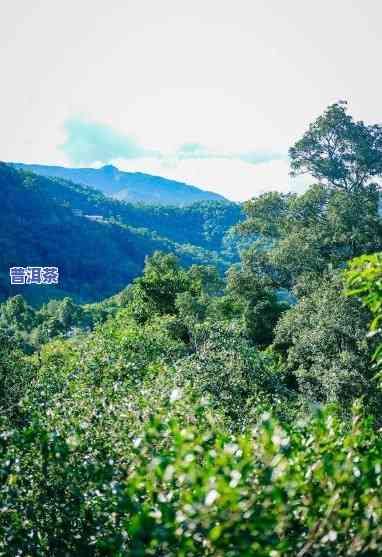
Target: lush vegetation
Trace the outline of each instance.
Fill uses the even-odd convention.
[[[2,486],[0,521],[0,555],[51,556],[216,556],[313,557],[350,556],[379,557],[382,545],[382,494],[381,384],[382,259],[382,241],[378,186],[371,181],[378,174],[376,158],[382,156],[382,129],[353,121],[342,102],[328,108],[290,152],[293,170],[309,170],[318,182],[302,195],[266,194],[245,204],[246,218],[235,230],[250,246],[223,279],[215,265],[182,265],[174,254],[156,251],[145,260],[144,272],[119,294],[99,304],[80,306],[68,298],[33,309],[18,295],[0,305],[0,406],[1,428],[0,475]]]
[[[215,263],[221,271],[238,258],[239,243],[229,235],[229,228],[240,220],[240,206],[223,202],[208,202],[184,208],[140,207],[112,200],[96,190],[57,179],[48,178],[21,171],[0,163],[0,193],[2,201],[0,227],[1,248],[0,255],[0,300],[19,292],[36,306],[53,298],[62,298],[69,295],[78,302],[99,301],[118,292],[143,271],[145,256],[159,250],[177,254],[184,265],[195,263]],[[16,287],[10,285],[9,268],[14,266],[18,267],[35,266],[57,266],[60,273],[59,286],[38,286]]]
[[[49,179],[29,173],[29,178],[34,180],[45,196],[51,199],[56,203],[70,208],[78,215],[97,215],[111,221],[116,221],[137,229],[144,228],[154,232],[158,235],[180,244],[191,244],[209,250],[221,250],[224,246],[223,242],[226,232],[242,218],[240,205],[226,201],[200,201],[184,207],[137,204],[133,204],[116,200],[105,195],[98,190],[58,178]]]

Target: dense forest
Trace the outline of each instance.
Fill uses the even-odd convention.
[[[97,190],[60,179],[42,177],[33,173],[14,169],[10,165],[0,164],[0,198],[2,203],[0,226],[0,300],[14,294],[21,294],[34,305],[40,305],[52,298],[72,297],[77,302],[94,302],[115,294],[143,271],[145,256],[158,251],[176,253],[184,265],[196,263],[214,263],[222,272],[237,259],[240,242],[229,233],[229,229],[241,220],[241,206],[227,202],[202,202],[185,207],[139,206],[117,201],[107,197]],[[61,277],[58,285],[16,287],[9,284],[9,269],[14,266],[38,266],[42,265],[58,267]]]
[[[9,206],[4,215],[27,214],[32,224],[37,209],[71,229],[79,219],[75,236],[80,258],[95,225],[105,265],[121,265],[114,226],[132,235],[127,226],[137,227],[136,217],[146,215],[142,225],[180,244],[186,241],[184,222],[190,222],[188,241],[206,252],[220,249],[224,234],[242,248],[240,258],[223,273],[214,261],[182,261],[182,254],[155,245],[144,261],[144,270],[116,294],[97,303],[82,305],[67,296],[33,308],[19,293],[0,305],[0,371],[1,451],[0,556],[25,556],[286,557],[381,556],[382,543],[382,420],[381,364],[382,278],[382,228],[379,181],[382,174],[382,127],[353,120],[344,101],[328,107],[290,150],[291,172],[312,175],[312,184],[303,195],[267,193],[244,203],[244,219],[236,205],[205,204],[183,208],[139,208],[113,201],[90,189],[1,167],[3,188],[9,182]],[[6,249],[22,256],[21,234]],[[103,215],[108,224],[89,222],[85,214]],[[29,202],[15,209],[17,187]],[[33,245],[33,233],[22,228],[29,251]],[[0,238],[7,237],[7,227],[16,224],[11,220],[2,226]],[[39,245],[51,230],[45,219]],[[49,236],[64,257],[66,246]]]

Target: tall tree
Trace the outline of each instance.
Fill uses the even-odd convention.
[[[368,184],[370,180],[382,175],[382,125],[367,125],[362,121],[355,122],[347,112],[347,103],[343,100],[329,106],[324,113],[313,122],[306,133],[289,150],[291,161],[292,175],[307,173],[311,175],[320,182],[335,188],[350,192],[358,191]]]

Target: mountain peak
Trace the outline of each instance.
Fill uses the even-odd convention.
[[[119,169],[113,165],[111,164],[107,164],[109,165],[105,165],[99,169],[103,171],[102,172],[109,174],[113,174],[120,171],[119,170]]]
[[[55,166],[32,165],[13,163],[13,167],[32,171],[43,176],[63,178],[82,185],[91,186],[100,190],[105,194],[121,200],[133,203],[139,203],[159,205],[171,205],[184,206],[200,201],[227,201],[223,196],[188,184],[162,177],[143,173],[122,171],[110,163],[99,168],[71,168]]]

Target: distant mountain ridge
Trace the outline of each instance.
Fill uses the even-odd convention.
[[[195,186],[153,175],[137,172],[125,172],[112,165],[107,165],[98,169],[92,168],[72,168],[34,164],[14,163],[7,163],[18,169],[27,170],[43,176],[62,178],[83,185],[93,187],[100,190],[104,193],[117,199],[134,203],[142,203],[152,205],[171,205],[184,206],[200,201],[227,201],[224,197],[218,194],[203,190]]]

